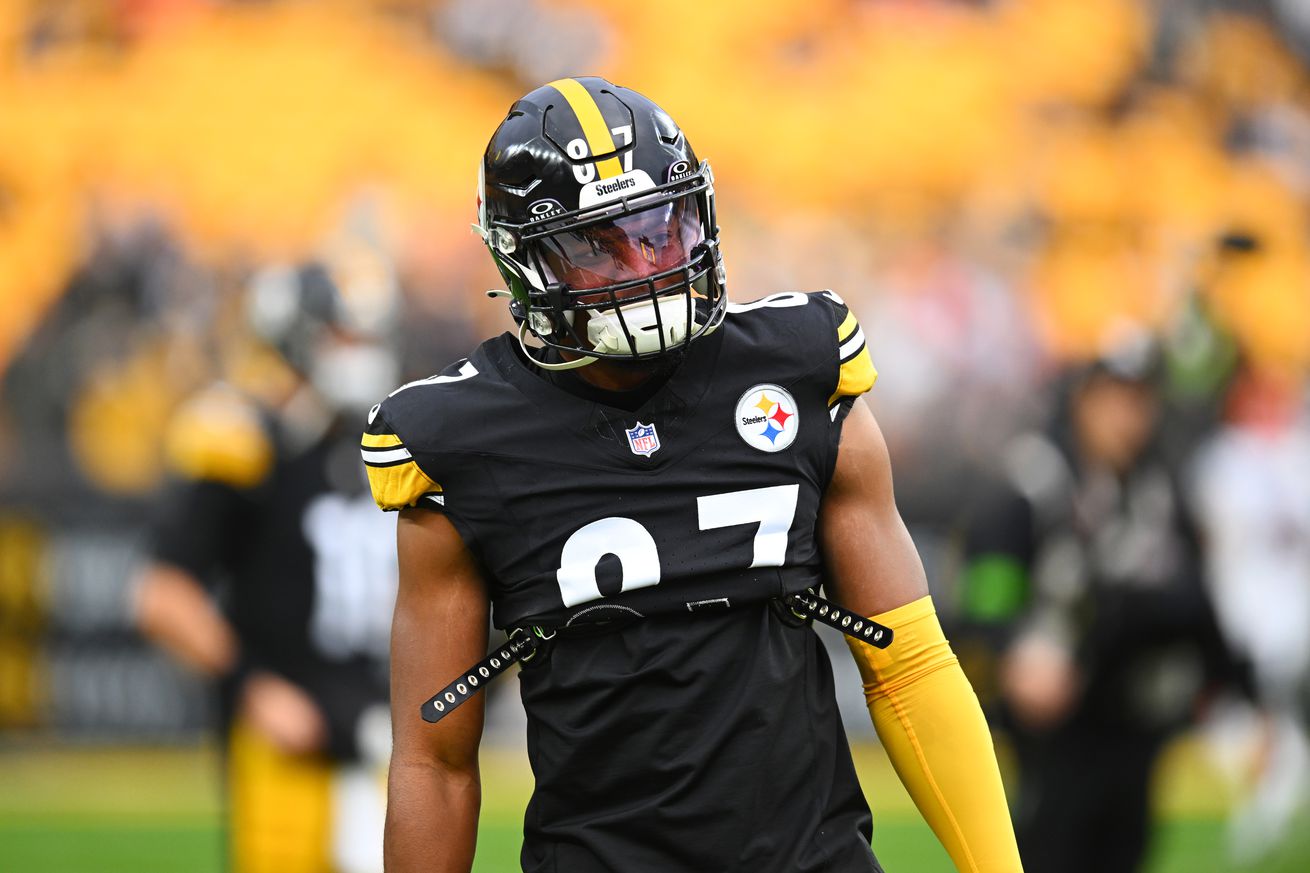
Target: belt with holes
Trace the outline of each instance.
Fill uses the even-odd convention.
[[[893,630],[850,611],[808,590],[785,596],[784,601],[795,614],[803,618],[811,618],[877,648],[886,649],[893,640]]]
[[[420,715],[427,722],[436,723],[479,692],[488,683],[504,672],[514,663],[531,661],[545,643],[555,636],[555,632],[538,627],[516,627],[510,633],[505,643],[423,704]],[[891,629],[852,612],[808,590],[785,596],[782,600],[794,614],[803,619],[812,619],[877,648],[887,648],[894,637]]]

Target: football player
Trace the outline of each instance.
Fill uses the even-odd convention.
[[[395,594],[394,524],[377,513],[356,459],[357,420],[377,392],[395,381],[394,356],[376,334],[387,318],[384,294],[359,286],[348,300],[321,266],[265,268],[250,283],[249,310],[254,329],[277,353],[272,370],[263,370],[266,399],[259,400],[226,384],[215,385],[183,405],[170,427],[168,453],[175,476],[153,531],[151,557],[137,590],[138,621],[144,632],[179,660],[219,680],[231,870],[241,873],[376,873],[381,870],[382,768],[388,749],[386,656],[390,616]]]
[[[462,871],[472,864],[480,794],[477,754],[484,716],[477,686],[518,656],[535,790],[526,813],[521,860],[524,871],[878,871],[867,808],[838,716],[830,664],[811,624],[818,615],[854,633],[890,628],[882,649],[852,639],[873,720],[902,780],[960,870],[1010,873],[1021,869],[990,737],[975,698],[938,624],[919,558],[894,505],[886,446],[862,395],[876,379],[861,327],[837,293],[780,293],[744,305],[728,303],[711,176],[673,120],[646,97],[598,78],[569,78],[541,87],[516,102],[491,139],[481,166],[478,227],[504,280],[517,331],[494,338],[438,376],[399,387],[370,412],[362,449],[376,502],[397,511],[400,584],[392,638],[393,751],[385,845],[389,871]],[[488,614],[511,642],[469,670],[486,653]],[[841,606],[793,597],[820,586]]]

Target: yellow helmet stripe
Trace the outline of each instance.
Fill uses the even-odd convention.
[[[615,153],[616,149],[609,129],[595,100],[581,83],[571,78],[563,78],[550,83],[566,100],[578,119],[588,144],[591,155],[603,155]],[[595,162],[599,178],[605,179],[619,175],[622,171],[619,158],[613,157]]]

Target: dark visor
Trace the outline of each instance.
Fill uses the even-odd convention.
[[[542,238],[540,244],[548,280],[562,283],[574,290],[592,289],[647,276],[686,265],[692,260],[692,250],[706,239],[697,195],[689,194],[675,200],[658,204],[636,212],[576,230],[564,230]]]

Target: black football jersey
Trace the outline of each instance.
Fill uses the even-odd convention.
[[[371,412],[362,448],[376,501],[386,510],[416,505],[445,513],[483,566],[497,626],[540,625],[557,631],[551,647],[520,672],[536,788],[527,813],[522,861],[526,871],[877,871],[869,845],[870,821],[837,714],[830,665],[814,631],[777,608],[776,597],[821,583],[822,565],[815,529],[820,499],[832,474],[843,413],[876,379],[860,327],[837,294],[782,293],[732,308],[721,328],[689,347],[677,369],[632,412],[566,391],[525,360],[512,334],[493,338],[439,376],[402,386]],[[451,677],[433,677],[434,691]]]
[[[835,461],[843,399],[867,391],[876,377],[859,325],[835,293],[781,293],[749,304],[733,305],[719,332],[691,346],[674,375],[638,409],[630,412],[580,398],[553,385],[526,363],[510,333],[493,339],[440,375],[400,387],[372,411],[362,447],[375,499],[383,509],[420,506],[445,512],[482,565],[492,594],[495,624],[503,629],[530,622],[561,625],[595,616],[681,614],[768,599],[820,583],[821,565],[814,528],[819,502]]]
[[[396,583],[393,520],[379,516],[358,473],[354,434],[332,429],[306,442],[287,430],[278,419],[227,389],[210,391],[184,409],[170,439],[182,456],[152,526],[150,552],[154,560],[181,568],[212,589],[241,643],[244,668],[276,671],[307,691],[323,713],[329,729],[329,754],[345,760],[357,756],[358,718],[370,707],[387,703],[387,650]],[[236,688],[224,687],[222,705],[225,718],[231,717]]]

